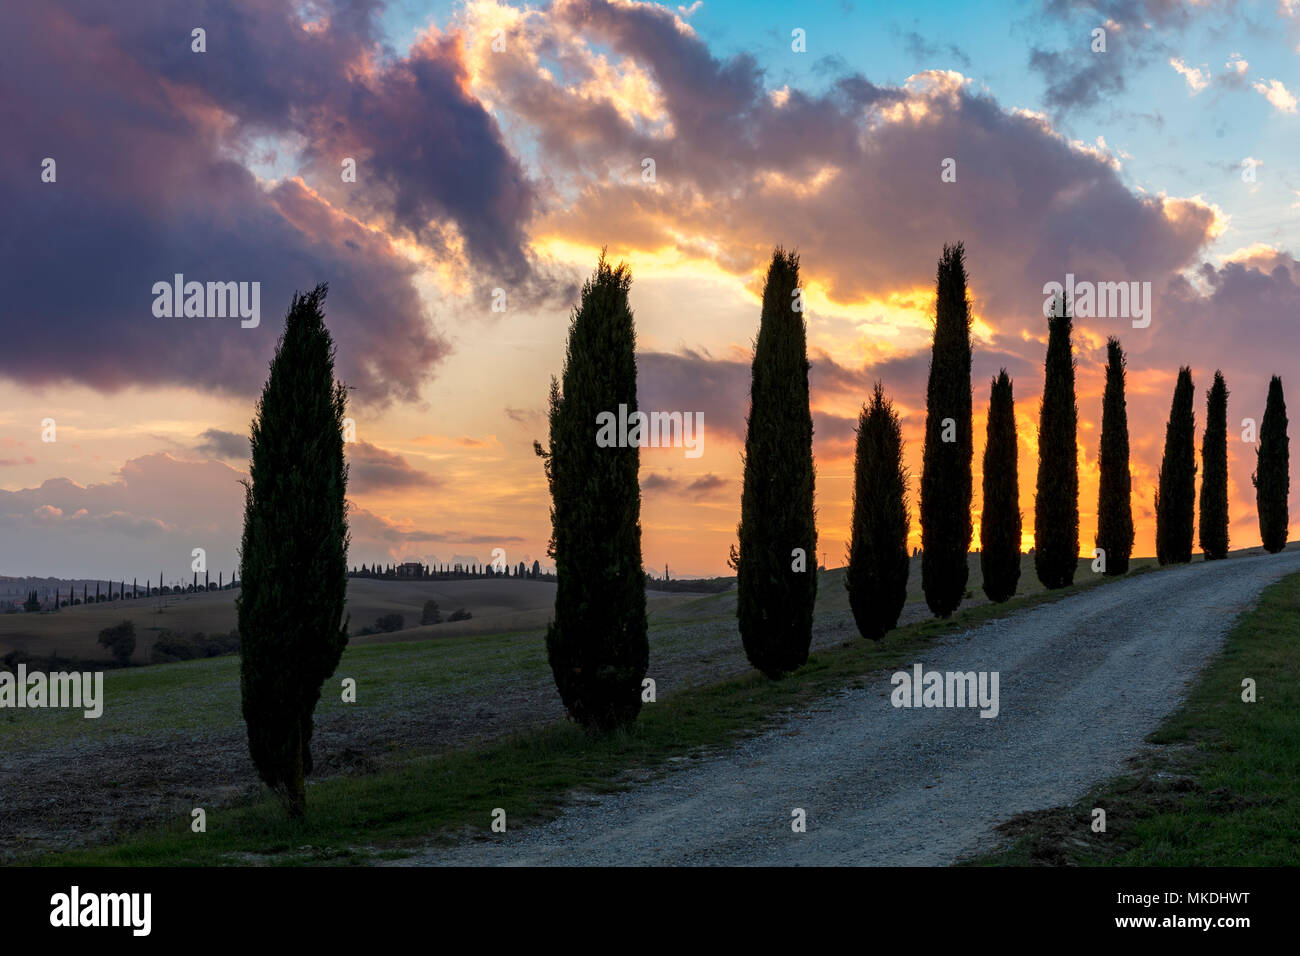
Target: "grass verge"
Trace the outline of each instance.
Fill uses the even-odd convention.
[[[1300,862],[1300,607],[1300,573],[1279,580],[1263,591],[1255,609],[1243,615],[1229,634],[1223,650],[1198,678],[1185,702],[1147,739],[1154,746],[1133,761],[1131,772],[1103,783],[1074,805],[1019,815],[999,828],[1013,838],[1005,848],[964,862],[974,865],[1199,866],[1294,865]],[[1106,833],[1092,832],[1093,808],[1106,810]],[[1243,702],[1245,678],[1255,681],[1257,702]]]

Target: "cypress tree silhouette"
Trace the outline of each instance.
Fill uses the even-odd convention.
[[[983,461],[983,509],[981,521],[980,561],[984,592],[992,602],[1003,602],[1015,594],[1021,569],[1021,545],[1022,517],[1019,506],[1018,471],[1018,445],[1015,424],[1013,386],[1005,367],[992,382],[987,427],[987,438]]]
[[[935,327],[927,390],[926,428],[921,485],[920,518],[922,533],[922,584],[929,609],[938,617],[949,617],[961,602],[968,578],[968,556],[972,535],[971,503],[973,446],[972,431],[970,304],[967,295],[963,244],[945,245],[937,269]]]
[[[342,433],[347,390],[334,380],[334,346],[321,314],[328,285],[321,284],[308,294],[294,294],[251,428],[250,478],[245,482],[245,507],[240,569],[243,588],[236,602],[241,643],[241,692],[251,757],[261,779],[280,797],[292,818],[305,814],[305,776],[311,773],[312,714],[325,680],[334,673],[348,638],[343,615],[347,584],[346,553],[349,539],[345,512],[346,472]]]
[[[1229,548],[1227,425],[1227,401],[1229,394],[1221,371],[1216,370],[1212,386],[1207,395],[1207,420],[1201,448],[1202,470],[1199,513],[1199,541],[1207,561],[1226,558]]]
[[[1265,412],[1261,424],[1256,466],[1252,481],[1256,489],[1257,508],[1263,547],[1270,553],[1276,553],[1286,548],[1288,533],[1289,453],[1288,423],[1281,379],[1274,375],[1270,381]]]
[[[862,408],[857,429],[851,541],[845,583],[857,627],[863,637],[877,641],[896,626],[906,598],[909,563],[907,543],[909,520],[906,503],[907,474],[903,462],[903,445],[900,420],[881,383],[876,383],[870,405]]]
[[[1190,368],[1182,367],[1179,372],[1173,396],[1155,502],[1157,525],[1157,558],[1160,564],[1190,562],[1193,549],[1196,469],[1195,456],[1194,389]]]
[[[598,439],[597,427],[605,414],[634,420],[637,406],[634,318],[627,301],[631,278],[627,265],[608,266],[603,251],[594,275],[585,282],[572,317],[561,383],[551,379],[548,452],[534,447],[543,458],[552,498],[552,536],[548,549],[557,566],[556,614],[547,631],[546,645],[553,676],[567,712],[589,731],[605,731],[634,721],[641,707],[641,687],[649,659],[641,544],[638,427],[631,425],[627,442]]]
[[[1134,539],[1134,529],[1131,506],[1131,481],[1125,392],[1126,360],[1118,339],[1110,336],[1107,343],[1106,383],[1104,392],[1102,430],[1099,453],[1100,479],[1098,497],[1098,527],[1094,545],[1105,554],[1105,574],[1109,576],[1121,575],[1127,572]]]
[[[1045,377],[1038,432],[1039,455],[1035,504],[1035,569],[1040,582],[1050,590],[1071,585],[1078,566],[1079,540],[1077,441],[1077,407],[1075,397],[1075,366],[1071,342],[1072,318],[1064,298],[1059,296],[1049,318],[1049,336],[1045,365]]]
[[[806,331],[802,314],[798,255],[775,248],[765,281],[760,324],[752,361],[751,401],[747,420],[741,518],[738,528],[738,546],[733,546],[730,562],[738,573],[738,625],[749,662],[768,677],[777,678],[802,666],[807,659],[817,585],[812,422],[809,401]]]

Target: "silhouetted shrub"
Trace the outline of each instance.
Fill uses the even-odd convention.
[[[427,625],[438,624],[442,620],[438,604],[433,600],[427,600],[424,604],[420,624]]]
[[[135,649],[136,641],[133,621],[125,620],[118,624],[101,630],[99,636],[98,643],[109,650],[117,664],[124,666],[129,663],[130,658]]]

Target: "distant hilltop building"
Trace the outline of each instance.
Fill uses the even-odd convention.
[[[414,578],[418,579],[424,577],[424,569],[422,563],[418,562],[406,562],[399,565],[396,570],[396,577],[401,578]]]

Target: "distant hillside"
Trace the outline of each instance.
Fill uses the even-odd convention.
[[[351,638],[357,644],[457,635],[543,629],[554,611],[555,583],[522,579],[467,579],[440,581],[394,581],[354,578],[349,579],[346,612],[350,617],[350,632],[355,635],[366,627],[373,627],[378,617],[395,613],[404,616],[404,629],[393,633]],[[124,619],[133,620],[138,638],[133,661],[145,664],[157,635],[165,629],[211,633],[230,631],[236,627],[235,598],[239,591],[229,589],[61,608],[58,612],[31,614],[0,614],[0,657],[12,650],[22,650],[34,656],[54,653],[80,660],[102,660],[108,657],[97,643],[99,631]],[[425,600],[436,600],[444,618],[462,607],[472,614],[471,620],[418,627]],[[699,597],[691,594],[649,594],[647,603],[651,612],[666,611]]]

